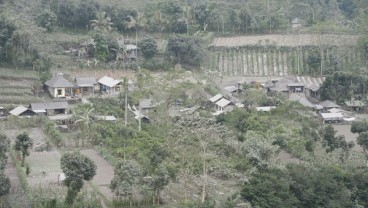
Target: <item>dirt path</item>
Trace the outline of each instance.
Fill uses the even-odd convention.
[[[28,199],[23,188],[19,177],[18,176],[16,168],[14,163],[9,154],[8,155],[8,161],[5,170],[5,175],[7,175],[10,179],[11,185],[10,192],[7,198],[8,201],[10,206],[20,208],[20,207],[25,208],[31,207]]]
[[[114,195],[109,188],[110,183],[112,179],[114,176],[114,170],[113,166],[106,161],[99,153],[92,149],[86,149],[81,151],[83,155],[87,156],[96,163],[97,167],[96,175],[94,177],[92,181],[98,187],[100,191],[106,198],[110,200],[112,199]]]

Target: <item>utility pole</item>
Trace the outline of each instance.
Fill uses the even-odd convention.
[[[139,104],[139,110],[138,108],[139,112],[138,121],[139,128],[138,129],[140,133],[141,129],[141,117],[142,119],[141,106],[139,102],[138,106]]]
[[[271,35],[272,31],[271,26],[271,21],[270,6],[270,0],[268,0],[267,13],[268,11],[269,21],[269,32]]]

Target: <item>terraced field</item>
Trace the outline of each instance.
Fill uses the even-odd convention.
[[[42,98],[35,96],[32,90],[34,85],[38,82],[37,78],[37,74],[33,71],[25,70],[15,70],[0,68],[0,106],[6,104],[22,105],[26,105],[32,102],[38,102],[43,100]]]
[[[205,62],[204,67],[211,71],[219,72],[223,76],[283,76],[291,74],[306,75],[323,75],[325,69],[337,67],[353,68],[364,60],[361,55],[354,46],[358,38],[356,35],[345,35],[341,36],[335,35],[263,35],[261,36],[221,37],[215,38],[210,47],[209,54]],[[320,66],[312,68],[307,58],[312,54],[317,52],[322,64],[322,71]]]

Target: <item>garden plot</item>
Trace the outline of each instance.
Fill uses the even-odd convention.
[[[26,164],[28,164],[30,168],[30,173],[28,177],[28,181],[31,187],[44,186],[46,185],[57,186],[58,180],[58,174],[62,173],[60,166],[60,160],[61,156],[59,152],[52,147],[50,151],[35,152],[32,148],[30,151],[30,155],[26,157]],[[43,134],[42,129],[35,128],[25,130],[33,140],[34,146],[35,146],[46,141],[45,135]],[[16,137],[21,131],[14,129],[6,130],[5,133],[11,140],[13,145]]]

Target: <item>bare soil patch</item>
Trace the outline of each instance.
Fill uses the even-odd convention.
[[[46,185],[57,186],[58,180],[58,174],[62,173],[60,165],[60,160],[61,156],[59,152],[53,147],[50,151],[36,152],[31,149],[30,151],[30,155],[26,157],[26,163],[28,163],[31,171],[28,177],[28,181],[31,187],[42,186]],[[32,128],[24,131],[29,132],[29,135],[33,140],[34,145],[36,145],[46,141],[46,137],[43,133],[42,129],[36,128]],[[5,130],[6,135],[11,139],[12,145],[13,145],[17,135],[22,132],[16,129]]]

